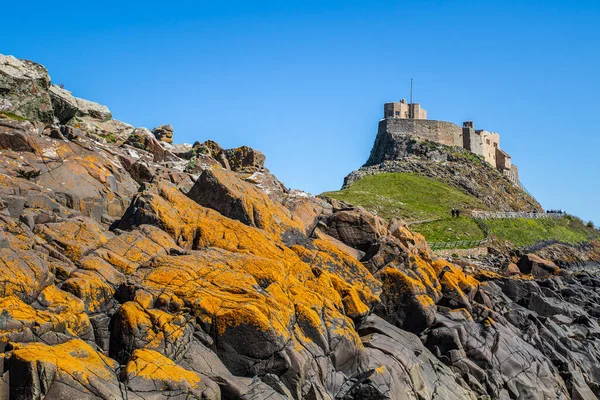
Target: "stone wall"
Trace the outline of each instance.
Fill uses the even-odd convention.
[[[409,119],[427,119],[427,111],[421,107],[419,103],[407,103],[404,99],[399,102],[387,103],[384,104],[384,118]]]
[[[483,246],[479,247],[467,249],[450,249],[434,250],[433,253],[439,257],[446,258],[455,257],[472,258],[476,258],[484,256],[488,254],[488,246]]]
[[[500,141],[499,134],[492,132],[482,130],[478,132],[482,139],[482,155],[487,162],[496,167],[497,167],[496,156],[496,149],[500,147],[499,142]]]
[[[447,145],[462,147],[463,143],[462,136],[462,129],[458,126],[450,122],[433,120],[411,119],[386,119],[379,122],[379,132],[385,131],[393,135],[410,135],[420,139],[433,141]]]
[[[415,144],[415,139],[420,140],[427,140],[452,146],[458,146],[462,147],[463,143],[462,134],[462,129],[453,123],[443,121],[427,120],[403,119],[384,119],[379,122],[378,133],[372,150],[369,158],[365,166],[374,165],[381,163],[385,161],[401,159],[413,153],[411,149]]]
[[[463,127],[463,147],[468,150],[475,154],[483,155],[483,145],[481,136],[475,131],[472,126],[470,127]]]
[[[509,170],[504,170],[503,173],[506,176],[516,185],[520,185],[520,180],[518,168],[515,164],[511,164],[511,166]]]

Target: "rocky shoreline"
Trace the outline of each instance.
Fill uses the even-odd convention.
[[[0,398],[15,399],[345,399],[594,399],[600,395],[600,277],[593,271],[569,266],[594,260],[600,244],[573,251],[555,244],[524,255],[509,254],[494,267],[458,259],[451,262],[435,256],[421,235],[413,233],[401,220],[386,221],[357,206],[288,189],[264,167],[264,155],[248,147],[225,150],[212,140],[190,145],[172,144],[176,132],[166,125],[152,131],[108,119],[108,114],[78,111],[69,119],[61,103],[45,101],[51,82],[42,65],[21,61],[18,73],[0,62],[0,94],[5,108],[0,114],[0,339],[3,361]],[[37,103],[26,100],[33,89]]]

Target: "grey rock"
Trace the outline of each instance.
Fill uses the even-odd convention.
[[[50,84],[50,78],[46,69],[41,65],[31,61],[18,59],[12,56],[7,56],[0,54],[0,98],[2,111],[10,112],[24,118],[50,123],[54,120],[52,104],[48,91]]]

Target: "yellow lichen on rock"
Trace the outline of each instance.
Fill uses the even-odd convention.
[[[113,398],[108,387],[108,383],[117,384],[115,372],[118,366],[115,361],[94,350],[91,346],[79,339],[74,339],[59,345],[51,346],[41,343],[14,343],[11,360],[20,364],[31,364],[34,371],[43,374],[44,370],[48,372],[53,371],[55,376],[49,383],[56,381],[79,383],[82,391],[88,394],[93,392],[101,397],[108,398]]]
[[[214,167],[204,171],[188,194],[190,198],[202,205],[212,208],[231,218],[239,220],[246,224],[280,235],[289,230],[305,231],[306,227],[300,219],[294,217],[289,210],[282,205],[271,200],[268,195],[254,185],[239,178],[237,174],[219,167]],[[218,197],[214,196],[218,192]]]
[[[130,274],[134,273],[138,266],[156,256],[166,254],[169,250],[178,248],[171,237],[163,231],[155,227],[147,225],[142,225],[136,230],[114,237],[92,254],[103,259],[124,274]]]
[[[48,241],[49,243],[57,246],[63,250],[63,254],[74,261],[78,261],[87,253],[92,250],[97,248],[108,241],[107,237],[103,233],[102,228],[94,220],[84,217],[78,217],[55,223],[50,223],[42,225],[36,225],[34,232]]]
[[[52,277],[48,269],[46,262],[32,251],[21,250],[17,250],[10,248],[0,248],[0,287],[3,296],[9,296],[15,294],[21,297],[31,298],[36,296],[41,290],[52,282]]]
[[[77,270],[61,285],[62,289],[73,294],[84,302],[86,311],[91,314],[107,310],[106,307],[111,300],[114,294],[115,290],[112,286],[110,286],[102,276],[96,272],[87,270]]]
[[[135,379],[143,379],[149,382],[153,382],[154,390],[168,390],[190,388],[195,388],[199,387],[201,380],[198,375],[179,366],[174,362],[160,353],[153,350],[144,348],[133,351],[132,357],[121,372],[121,376],[124,381],[131,381]]]
[[[12,322],[7,324],[15,329],[22,330],[26,328],[36,328],[40,334],[51,330],[66,333],[72,336],[87,338],[91,337],[92,327],[88,317],[85,313],[83,303],[76,297],[53,286],[49,286],[39,294],[38,301],[45,309],[36,309],[25,303],[16,296],[9,296],[0,298],[0,309],[5,317]],[[0,332],[0,336],[8,337],[10,330]]]

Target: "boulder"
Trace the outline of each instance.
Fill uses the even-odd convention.
[[[545,259],[535,254],[530,253],[521,257],[517,264],[520,271],[524,274],[531,274],[537,278],[544,278],[558,273],[560,269],[554,262]]]
[[[382,219],[368,212],[361,207],[353,207],[355,208],[342,209],[333,213],[325,222],[326,227],[325,232],[349,246],[362,251],[366,251],[382,237],[388,235],[387,227],[387,223]]]
[[[61,124],[65,124],[77,114],[79,110],[76,100],[70,92],[56,85],[52,84],[49,89],[49,91],[54,111],[54,115]]]
[[[54,119],[52,103],[48,92],[50,85],[50,78],[45,67],[31,61],[18,59],[12,56],[7,56],[0,54],[0,111],[8,112],[27,119],[45,122],[52,123]]]
[[[509,263],[503,272],[507,275],[510,276],[517,275],[521,274],[521,271],[517,264],[513,263]]]
[[[305,231],[306,227],[302,225],[300,221],[293,218],[290,212],[280,204],[274,202],[263,192],[251,184],[241,180],[235,173],[219,168],[204,170],[188,193],[188,197],[204,207],[212,208],[225,216],[239,221],[245,224],[280,234],[290,230]]]
[[[155,351],[147,349],[139,349],[134,351],[131,358],[120,373],[120,377],[129,390],[145,394],[145,398],[160,399],[169,399],[179,397],[188,399],[209,400],[221,400],[220,390],[216,383],[204,376],[200,376],[196,373],[185,369],[178,365],[168,358]]]
[[[228,159],[226,157],[224,151],[220,145],[212,140],[209,140],[202,143],[198,142],[194,143],[194,144],[192,149],[196,156],[202,160],[206,157],[210,159],[215,160],[224,168],[228,170],[231,170]]]
[[[14,344],[10,359],[10,384],[11,398],[24,399],[54,398],[59,399],[117,399],[122,398],[122,391],[118,382],[116,372],[118,365],[115,361],[97,352],[88,344],[78,339],[74,339],[65,343],[53,346],[41,343],[19,344]]]
[[[29,122],[0,119],[0,149],[11,150],[17,152],[27,152],[38,153],[41,151],[40,147],[36,142],[33,135],[35,135],[35,127]]]
[[[159,163],[164,162],[181,161],[181,159],[163,147],[157,138],[146,128],[135,128],[124,143],[134,147],[147,151],[153,155],[153,161]]]
[[[254,172],[262,170],[264,167],[265,157],[262,153],[247,146],[242,146],[237,148],[225,150],[224,152],[231,169],[236,172]]]
[[[170,125],[161,125],[157,127],[155,127],[152,131],[157,140],[168,143],[172,143],[173,141],[173,129],[172,125],[168,124]]]

